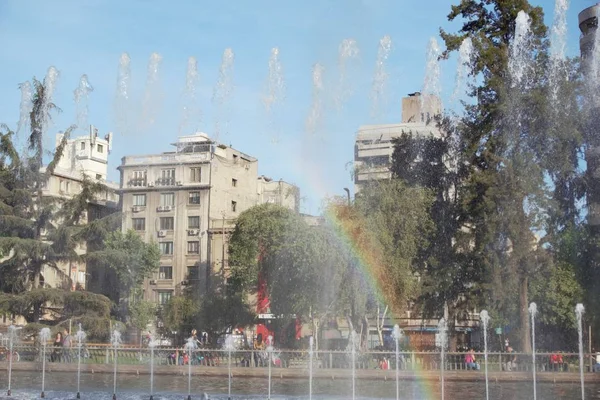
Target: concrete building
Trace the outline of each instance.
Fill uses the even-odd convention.
[[[591,131],[597,131],[600,127],[600,117],[597,115],[599,110],[592,110],[598,107],[597,98],[597,84],[593,81],[598,78],[590,75],[594,71],[591,70],[594,51],[598,26],[598,18],[600,14],[600,2],[581,11],[578,17],[581,34],[580,39],[580,49],[586,78],[591,81],[585,86],[591,90],[588,97],[589,105],[592,109],[590,113],[587,129]],[[589,182],[587,198],[588,206],[588,214],[587,219],[592,228],[593,233],[597,236],[600,236],[600,185],[598,181],[600,177],[600,142],[596,141],[587,149],[586,154],[587,168],[588,174],[587,178]],[[589,133],[588,137],[595,137]],[[598,252],[600,256],[600,248]]]
[[[81,192],[83,176],[103,182],[109,190],[99,196],[94,203],[89,204],[85,218],[87,220],[95,219],[118,209],[119,199],[117,192],[118,184],[106,181],[108,157],[112,148],[112,133],[107,134],[104,138],[98,137],[98,130],[91,125],[89,135],[69,139],[61,157],[53,173],[43,187],[43,196],[64,200],[74,197]],[[51,268],[45,268],[42,274],[44,278],[44,285],[51,287],[65,287],[70,285],[71,290],[87,287],[87,268],[85,263],[70,262],[59,265],[59,272]],[[56,147],[60,144],[64,135],[60,132],[56,137]],[[85,253],[87,247],[83,244],[77,250],[80,255]]]
[[[372,180],[390,179],[392,175],[390,170],[392,153],[394,149],[393,140],[399,137],[404,133],[419,137],[439,137],[440,133],[435,124],[434,118],[441,113],[441,102],[438,98],[430,96],[423,98],[419,92],[410,94],[402,100],[402,122],[398,124],[364,125],[359,128],[356,136],[354,162],[355,193],[360,192],[360,185]]]
[[[581,32],[580,41],[580,49],[582,58],[587,59],[592,54],[596,37],[596,33],[598,26],[598,17],[600,14],[600,2],[581,11],[578,16],[579,27]]]
[[[225,279],[228,274],[227,253],[227,241],[239,213],[255,205],[265,202],[272,202],[297,210],[297,187],[281,181],[274,181],[258,175],[258,160],[231,147],[214,142],[204,133],[178,137],[174,151],[144,156],[125,156],[118,168],[121,174],[120,192],[122,196],[123,216],[123,230],[134,229],[147,241],[157,241],[162,254],[160,268],[156,276],[145,283],[145,297],[163,305],[173,296],[179,294],[186,285],[194,281],[206,288],[214,278]]]

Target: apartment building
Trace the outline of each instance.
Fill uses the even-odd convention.
[[[394,149],[393,140],[399,137],[404,133],[419,137],[439,137],[440,133],[435,123],[435,117],[441,114],[442,108],[439,98],[432,96],[422,97],[420,93],[415,92],[402,99],[402,123],[395,124],[362,125],[357,132],[355,144],[354,167],[355,193],[360,192],[360,186],[368,181],[390,179],[392,175],[390,170],[391,164],[391,159]]]
[[[119,205],[118,184],[106,181],[107,173],[108,157],[112,148],[112,134],[108,133],[104,138],[98,136],[98,130],[91,125],[89,135],[79,136],[68,140],[67,145],[53,173],[43,187],[43,196],[64,200],[74,197],[81,192],[83,177],[98,180],[107,186],[108,190],[97,197],[94,202],[89,205],[84,219],[92,220],[117,210]],[[88,273],[86,264],[82,262],[69,262],[58,265],[60,271],[46,267],[42,273],[45,285],[51,287],[65,287],[70,284],[71,291],[80,288],[87,288],[88,278]],[[60,144],[64,136],[62,132],[56,135],[56,147]],[[86,245],[80,245],[77,251],[80,255],[86,253]]]
[[[204,132],[192,135],[179,137],[173,151],[144,156],[125,156],[118,168],[121,174],[120,192],[122,196],[123,230],[134,229],[147,241],[157,241],[162,255],[159,272],[145,283],[145,297],[160,304],[166,303],[172,296],[177,295],[190,283],[198,283],[200,288],[206,288],[213,279],[225,279],[228,273],[227,254],[228,238],[233,229],[237,216],[246,209],[263,202],[273,202],[297,210],[297,188],[285,182],[274,182],[267,178],[258,176],[258,159],[231,147],[213,141]]]

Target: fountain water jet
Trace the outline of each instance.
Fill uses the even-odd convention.
[[[352,399],[355,400],[356,396],[356,351],[358,343],[357,342],[357,333],[353,330],[350,335],[351,355],[351,359],[352,367],[351,365],[352,375]]]
[[[575,308],[578,330],[578,343],[580,370],[581,397],[582,400],[583,400],[585,396],[584,391],[584,376],[583,372],[584,368],[583,343],[583,335],[582,320],[583,314],[585,310],[583,304],[578,303]]]
[[[196,94],[199,78],[197,61],[195,57],[189,57],[187,65],[185,87],[182,99],[183,103],[182,110],[182,120],[179,129],[180,133],[189,128],[190,122],[192,125],[191,130],[195,132],[199,127],[199,121],[190,121],[194,114],[200,114],[197,105]]]
[[[231,99],[234,88],[233,80],[234,54],[233,50],[230,47],[224,50],[219,71],[219,78],[213,90],[213,94],[212,101],[216,109],[215,132],[215,139],[219,140],[222,133],[227,134],[229,119],[227,114],[228,112],[227,108]],[[225,124],[225,132],[221,132],[221,125]]]
[[[8,359],[9,363],[8,370],[8,383],[7,396],[11,396],[11,388],[12,368],[13,348],[16,335],[16,328],[14,325],[10,325],[7,330],[9,341],[9,350]]]
[[[558,99],[558,82],[561,78],[563,70],[563,63],[565,58],[567,30],[567,13],[569,5],[569,0],[555,0],[555,4],[553,24],[551,30],[550,64],[549,83],[553,100],[551,104],[556,104]]]
[[[313,135],[315,134],[322,121],[323,105],[322,107],[323,85],[323,78],[324,68],[321,64],[317,63],[313,65],[312,74],[312,102],[309,114],[306,123],[306,128],[307,132]]]
[[[452,95],[452,102],[459,100],[464,92],[464,87],[471,69],[475,53],[471,38],[467,37],[462,42],[459,48],[459,57],[458,57],[454,91]]]
[[[150,400],[153,400],[153,385],[154,375],[153,377],[154,369],[154,351],[156,344],[152,335],[149,335],[149,340],[148,345],[150,349]]]
[[[83,74],[80,79],[78,87],[74,91],[74,98],[76,109],[76,123],[79,128],[83,129],[87,129],[88,117],[88,111],[89,113],[88,102],[89,94],[94,90],[90,83],[89,83],[87,75]]]
[[[46,134],[51,124],[50,111],[53,106],[53,99],[54,93],[56,89],[56,84],[59,78],[59,72],[54,66],[50,66],[45,77],[43,82],[45,89],[44,98],[42,104],[42,109],[43,111],[41,128],[43,137],[46,139]],[[47,138],[52,141],[47,142],[48,145],[53,142],[53,139]]]
[[[271,49],[271,53],[268,64],[268,74],[266,92],[263,98],[263,102],[265,109],[269,127],[272,131],[272,142],[277,143],[279,139],[274,125],[275,125],[273,110],[276,105],[282,103],[285,98],[285,85],[283,73],[283,68],[279,56],[280,52],[279,48],[275,47]]]
[[[81,322],[78,326],[78,330],[76,334],[77,343],[78,351],[78,355],[77,378],[77,394],[76,396],[78,400],[80,397],[80,387],[81,365],[81,352],[83,343],[86,338],[86,334],[82,329]]]
[[[388,35],[386,35],[380,39],[379,44],[372,86],[371,95],[372,106],[371,113],[372,118],[376,118],[378,117],[385,102],[385,91],[389,76],[386,66],[387,58],[388,60],[392,47],[392,38]]]
[[[394,340],[395,344],[395,353],[396,369],[396,373],[395,377],[396,381],[396,400],[399,400],[399,392],[400,387],[399,382],[399,366],[400,362],[399,355],[399,343],[403,335],[403,333],[399,326],[400,325],[395,324],[393,328],[392,336]]]
[[[485,309],[480,312],[480,319],[482,323],[483,327],[484,345],[484,350],[485,372],[486,396],[486,400],[489,400],[489,390],[488,367],[488,341],[487,343],[488,335],[487,331],[489,324],[490,318],[488,313]]]
[[[525,88],[529,87],[528,80],[532,66],[531,54],[531,40],[532,36],[531,27],[531,19],[528,14],[523,11],[519,11],[515,23],[516,23],[514,39],[510,47],[510,55],[508,65],[509,72],[511,77],[511,87]]]
[[[283,75],[283,68],[279,56],[280,51],[278,47],[271,48],[271,53],[268,64],[268,69],[267,92],[263,102],[268,116],[270,116],[274,104],[283,100],[285,93],[285,85]]]
[[[444,400],[445,396],[444,378],[445,360],[445,350],[447,343],[447,321],[442,317],[439,321],[438,326],[439,344],[441,355],[440,359],[441,359],[440,371],[441,383],[441,399]]]
[[[114,107],[116,127],[122,134],[127,132],[129,127],[129,122],[128,113],[130,110],[130,92],[131,70],[130,66],[131,60],[128,53],[122,53],[119,60],[117,83],[116,93]]]
[[[225,350],[227,351],[228,355],[228,399],[231,400],[231,385],[232,381],[231,364],[231,355],[234,350],[235,352],[235,343],[234,338],[232,334],[227,334],[225,341]]]
[[[269,335],[267,338],[266,343],[267,345],[266,350],[268,354],[268,399],[270,400],[271,398],[271,387],[272,373],[273,353],[274,349],[273,344],[273,336]]]
[[[309,400],[312,400],[312,396],[313,376],[313,366],[314,344],[314,337],[310,335],[309,342]]]
[[[197,346],[195,338],[193,336],[188,338],[185,345],[185,349],[187,350],[188,356],[188,395],[187,400],[191,400],[191,367],[193,351],[197,348]]]
[[[162,56],[155,52],[151,54],[148,64],[146,86],[144,95],[142,115],[142,128],[154,124],[157,115],[160,107],[160,96],[161,98],[160,87],[159,73],[162,60]]]
[[[537,398],[536,379],[536,360],[535,337],[535,318],[537,314],[537,306],[535,302],[531,302],[529,307],[529,311],[531,318],[531,325],[532,347],[532,353],[533,369],[532,367],[533,375],[533,386],[534,400],[538,399]]]
[[[341,111],[345,102],[352,93],[352,88],[348,82],[348,68],[354,60],[358,59],[359,49],[355,39],[345,39],[339,44],[338,55],[338,59],[339,79],[337,91],[336,91],[334,100],[337,110]]]
[[[18,123],[17,128],[17,132],[19,132],[27,127],[29,123],[30,114],[33,106],[32,101],[32,87],[30,81],[25,81],[18,86],[21,92],[20,109],[20,114]]]
[[[49,341],[51,334],[50,329],[46,327],[40,330],[39,339],[42,346],[42,388],[40,397],[45,399],[45,376],[46,354],[47,342]]]
[[[440,81],[441,77],[441,71],[439,59],[441,52],[437,39],[433,36],[429,41],[427,49],[425,76],[420,100],[422,109],[425,110],[431,111],[435,114],[441,106],[439,103],[441,95],[441,85]],[[428,116],[426,123],[430,118]]]
[[[118,347],[121,343],[121,333],[116,329],[112,332],[111,339],[111,343],[113,347],[114,366],[113,367],[113,400],[117,399],[116,393],[117,379],[117,375],[118,355],[117,351]]]

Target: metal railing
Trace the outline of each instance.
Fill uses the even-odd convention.
[[[535,371],[561,373],[579,371],[579,355],[575,353],[536,353]],[[488,353],[488,371],[528,372],[533,370],[533,362],[531,353],[495,353]],[[408,352],[404,351],[399,353],[399,369],[403,371],[432,371],[440,369],[441,361],[440,352]],[[349,351],[336,351],[320,350],[313,353],[314,368],[350,369],[352,365]],[[380,368],[383,360],[390,370],[396,368],[396,356],[394,352],[380,351],[356,352],[356,369],[373,369]],[[307,350],[275,350],[272,355],[274,367],[308,369],[309,355]],[[237,350],[231,353],[232,366],[238,367],[259,368],[268,366],[269,354],[264,350]],[[214,367],[227,366],[228,352],[222,349],[199,348],[192,352],[191,364]],[[107,345],[83,345],[81,352],[83,364],[108,364],[114,362],[114,348]],[[181,348],[165,347],[157,347],[154,351],[154,365],[185,365],[189,362],[187,352]],[[123,365],[143,365],[150,363],[150,348],[130,347],[122,346],[117,349],[118,364]],[[77,362],[78,347],[67,348],[47,346],[46,351],[47,360],[51,362]],[[19,344],[14,346],[21,362],[41,362],[41,346],[30,344]],[[466,353],[451,353],[445,353],[444,369],[450,371],[465,371],[469,370],[465,360]],[[595,360],[590,354],[584,354],[585,371],[593,371]],[[483,371],[484,353],[475,353],[475,361]],[[562,359],[562,363],[551,363],[551,354],[559,354]],[[1,354],[6,354],[6,348],[0,350],[0,362],[4,359]]]

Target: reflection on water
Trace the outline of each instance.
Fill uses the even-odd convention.
[[[81,389],[83,399],[97,400],[112,399],[112,374],[82,374]],[[76,390],[76,375],[69,373],[49,372],[46,376],[46,399],[74,399]],[[14,372],[12,384],[13,396],[9,399],[20,400],[39,398],[41,387],[41,379],[38,372]],[[131,400],[148,399],[149,375],[120,375],[118,377],[118,399]],[[155,400],[162,399],[168,400],[185,398],[187,393],[187,376],[155,376]],[[192,392],[195,393],[194,399],[201,399],[203,393],[207,393],[211,399],[227,399],[227,379],[222,377],[199,377],[192,377]],[[490,398],[496,400],[523,400],[532,398],[532,386],[528,383],[504,382],[490,385]],[[267,379],[233,378],[232,389],[235,399],[265,399],[267,391]],[[347,380],[321,380],[314,380],[313,389],[317,399],[348,399],[351,395],[351,382]],[[357,380],[357,396],[363,399],[390,399],[395,397],[395,381],[375,381]],[[272,399],[308,398],[308,381],[293,379],[273,379]],[[439,387],[433,382],[424,382],[402,381],[401,386],[400,398],[404,400],[439,399],[440,395]],[[485,383],[481,382],[446,382],[445,393],[447,399],[472,399],[485,398]],[[572,400],[580,397],[580,388],[578,383],[554,385],[538,383],[538,399],[557,399]],[[600,384],[589,384],[586,388],[586,399],[600,399]],[[7,378],[6,373],[0,373],[0,400],[6,394]]]

